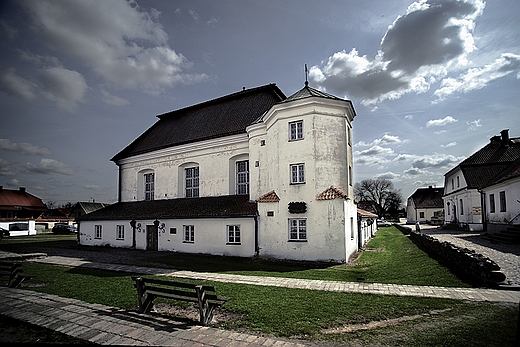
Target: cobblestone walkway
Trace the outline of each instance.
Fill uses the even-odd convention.
[[[492,260],[500,266],[501,270],[506,276],[506,282],[516,285],[520,285],[520,245],[494,243],[481,237],[479,233],[453,230],[444,230],[438,227],[421,227],[421,232],[437,239],[442,242],[447,242],[461,248],[467,248]]]

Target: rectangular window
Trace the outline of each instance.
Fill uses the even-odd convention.
[[[199,167],[193,167],[191,168],[186,168],[185,171],[185,196],[188,197],[199,197]]]
[[[290,165],[291,173],[291,184],[298,184],[305,183],[305,179],[304,164],[293,164],[295,165]]]
[[[460,215],[464,215],[463,202],[463,200],[461,199],[459,200],[460,206]]]
[[[353,167],[349,166],[348,171],[348,178],[349,186],[352,186],[353,179],[352,172],[352,168]]]
[[[177,234],[177,228],[170,228],[170,234]]]
[[[239,195],[245,195],[249,194],[249,163],[246,159],[246,161],[240,161],[236,162],[236,193]]]
[[[506,212],[506,196],[505,191],[501,191],[500,193],[499,191],[500,205],[500,212]]]
[[[489,197],[489,205],[490,205],[489,209],[490,213],[495,213],[495,199],[494,194],[490,194]]]
[[[303,121],[297,121],[295,122],[290,122],[289,125],[290,141],[300,140],[303,139]]]
[[[194,225],[185,225],[183,226],[184,230],[183,242],[193,243],[194,241]]]
[[[101,239],[102,237],[102,225],[95,225],[95,233],[94,238],[97,239]]]
[[[117,225],[116,228],[116,239],[120,240],[124,240],[124,225]]]
[[[457,181],[457,188],[460,187],[460,177],[458,176],[456,177]]]
[[[145,188],[145,200],[154,200],[154,173],[147,173],[149,174],[144,174]]]
[[[454,190],[454,179],[451,179],[451,189]]]
[[[307,240],[306,219],[289,219],[289,241],[305,241]]]
[[[227,228],[228,237],[227,237],[229,245],[230,244],[240,244],[241,242],[240,225],[228,225]]]
[[[424,212],[420,212],[419,214],[419,218],[425,218],[425,213]]]

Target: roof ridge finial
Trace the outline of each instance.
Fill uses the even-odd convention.
[[[305,64],[305,87],[308,87],[308,71],[307,64]]]

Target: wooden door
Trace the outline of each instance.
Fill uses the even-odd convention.
[[[151,225],[147,225],[146,228],[146,236],[147,242],[146,249],[149,250],[158,250],[158,233],[155,226]]]

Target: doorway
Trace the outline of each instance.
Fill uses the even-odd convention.
[[[153,225],[147,225],[146,228],[146,238],[147,242],[146,246],[146,250],[153,250],[157,251],[158,249],[158,233],[157,228]]]

